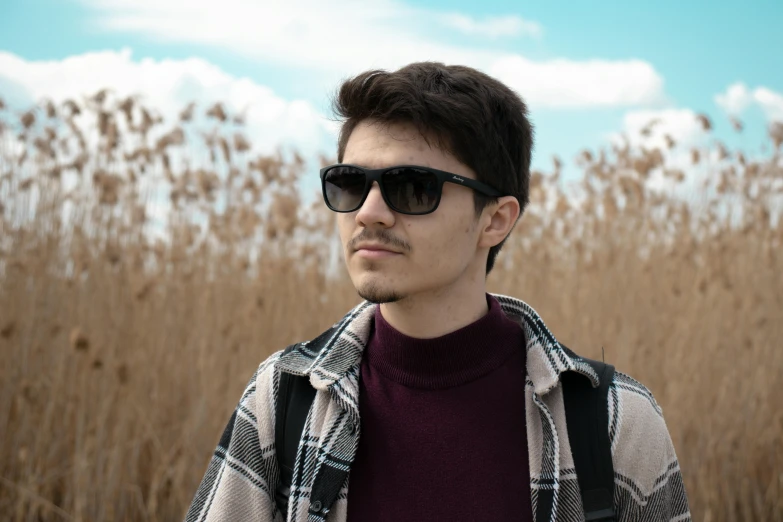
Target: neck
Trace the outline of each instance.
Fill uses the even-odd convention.
[[[465,285],[448,287],[412,295],[393,303],[385,303],[380,305],[383,318],[396,330],[410,337],[425,339],[440,337],[473,323],[488,313],[486,294],[485,278],[483,272],[480,277]]]

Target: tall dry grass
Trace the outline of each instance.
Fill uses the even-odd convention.
[[[345,275],[330,272],[330,251],[338,241],[331,217],[319,203],[303,206],[296,186],[308,168],[295,154],[254,155],[240,115],[228,115],[222,106],[186,108],[172,127],[134,99],[115,99],[104,91],[83,102],[44,103],[17,118],[0,105],[0,511],[2,520],[177,520],[183,516],[225,422],[256,365],[273,351],[322,331],[359,300]],[[769,127],[774,152],[754,160],[717,142],[705,149],[683,150],[668,137],[665,151],[619,146],[608,152],[582,154],[578,195],[567,195],[557,159],[552,173],[534,173],[530,208],[511,236],[489,281],[490,291],[519,296],[537,308],[563,342],[590,357],[602,356],[650,386],[662,405],[680,460],[696,520],[783,520],[783,411],[778,404],[783,378],[783,360],[778,341],[783,335],[782,227],[779,218],[783,173],[780,154],[783,124]],[[680,171],[666,159],[679,151],[690,156],[693,166]],[[663,179],[694,187],[672,193],[653,189]],[[164,197],[171,212],[159,212]],[[710,121],[700,116],[706,134]],[[696,171],[708,174],[696,183]]]

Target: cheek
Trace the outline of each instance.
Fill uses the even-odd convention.
[[[430,271],[468,263],[475,253],[471,248],[474,232],[469,221],[462,219],[462,216],[447,217],[443,219],[434,224],[425,231],[415,226],[408,228],[408,234],[416,251],[417,264],[424,270]]]
[[[353,237],[352,231],[353,233],[352,223],[350,219],[347,219],[348,214],[344,215],[340,214],[336,219],[338,232],[342,242],[343,246],[345,246],[346,242]]]

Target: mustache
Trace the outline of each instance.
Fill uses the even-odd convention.
[[[366,241],[376,242],[403,250],[407,251],[411,250],[410,245],[406,242],[395,237],[385,231],[375,232],[370,232],[364,231],[350,241],[348,245],[350,249],[355,250],[355,247],[358,243]]]

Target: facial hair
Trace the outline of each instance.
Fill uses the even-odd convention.
[[[393,290],[382,289],[373,283],[371,283],[361,288],[357,288],[357,292],[360,297],[372,303],[377,304],[393,303],[401,300],[404,297]]]

